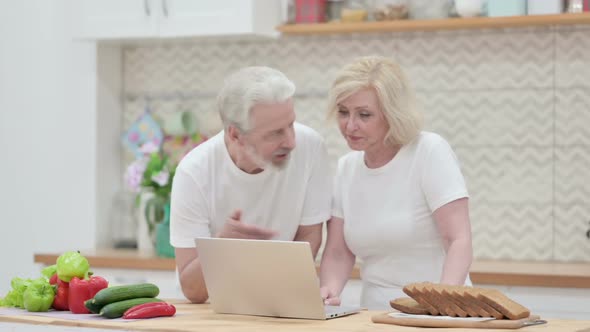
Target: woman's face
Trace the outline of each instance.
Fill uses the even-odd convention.
[[[375,92],[372,88],[365,88],[342,100],[337,106],[337,116],[340,131],[346,140],[350,148],[357,151],[377,150],[384,146],[384,139],[387,133],[389,126],[379,106],[378,98]]]

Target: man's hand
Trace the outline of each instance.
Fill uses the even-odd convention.
[[[320,293],[325,305],[339,306],[341,303],[341,299],[336,295],[331,292],[326,286],[320,288]]]
[[[271,230],[252,225],[245,224],[241,222],[241,210],[235,210],[229,217],[224,225],[222,229],[217,236],[221,238],[229,238],[252,239],[256,239],[267,240],[273,238],[279,234],[275,231]]]

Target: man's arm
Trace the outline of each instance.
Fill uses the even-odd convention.
[[[294,241],[309,242],[311,247],[312,253],[314,260],[315,260],[317,253],[321,245],[322,239],[322,229],[323,223],[319,223],[321,224],[311,225],[299,226],[295,236]]]
[[[200,262],[196,248],[176,248],[175,251],[177,270],[178,269],[180,285],[183,293],[187,299],[194,303],[203,303],[208,299],[208,295]]]
[[[208,298],[208,294],[197,250],[196,248],[175,248],[176,259],[176,263],[179,273],[180,284],[185,297],[194,303],[204,303]],[[222,238],[262,239],[269,239],[278,234],[274,231],[255,226],[242,223],[240,210],[236,210],[228,218],[222,229],[216,236]]]

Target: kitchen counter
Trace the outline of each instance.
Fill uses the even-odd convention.
[[[471,268],[470,275],[473,283],[478,285],[487,284],[517,286],[532,286],[578,288],[590,288],[590,263],[529,262],[511,261],[474,261]],[[152,253],[133,250],[104,249],[81,251],[89,260],[91,266],[97,268],[110,268],[144,270],[175,271],[175,259],[157,257]],[[58,254],[52,253],[39,253],[34,255],[34,262],[46,265],[55,264]],[[360,278],[358,266],[354,267],[351,278],[356,279]]]
[[[208,304],[199,305],[175,302],[178,314],[174,317],[126,322],[107,320],[66,320],[57,318],[27,315],[15,316],[0,316],[0,328],[9,327],[16,331],[23,330],[43,331],[50,326],[66,329],[79,328],[94,328],[102,330],[165,331],[211,331],[238,331],[242,332],[253,331],[365,331],[416,331],[416,328],[382,324],[374,324],[371,320],[371,316],[383,313],[376,311],[363,311],[357,314],[325,321],[321,321],[253,316],[214,314]],[[590,326],[590,320],[555,320],[547,319],[549,324],[526,327],[526,331],[549,330],[555,332],[568,331],[580,331]],[[445,329],[444,332],[465,331],[468,329]],[[473,329],[479,331],[490,331],[481,329]]]

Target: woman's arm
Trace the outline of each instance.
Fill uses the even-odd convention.
[[[469,217],[468,198],[461,198],[446,204],[434,211],[433,216],[443,240],[446,256],[440,282],[444,284],[463,285],[467,277],[472,261],[473,254],[470,222]]]
[[[354,265],[356,256],[350,250],[346,244],[344,238],[344,223],[342,218],[332,217],[327,223],[327,239],[325,248],[322,257],[320,272],[320,281],[322,297],[325,299],[326,304],[335,305],[340,305],[340,300],[339,296],[348,280]]]

